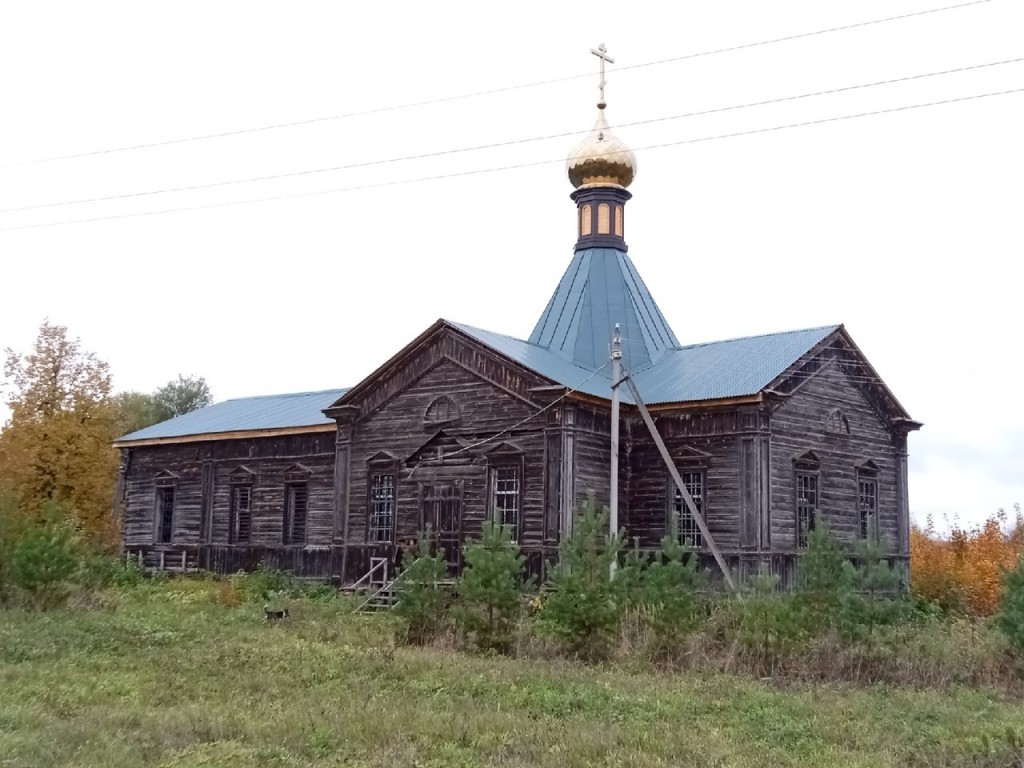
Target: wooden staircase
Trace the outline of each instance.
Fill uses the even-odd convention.
[[[367,573],[348,588],[354,595],[363,597],[356,608],[356,612],[369,613],[390,610],[397,604],[398,598],[396,583],[401,577],[390,578],[388,567],[389,563],[388,558],[371,558],[371,566]]]

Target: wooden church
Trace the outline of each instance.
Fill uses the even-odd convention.
[[[579,227],[573,258],[528,339],[521,339],[440,319],[365,379],[349,389],[236,399],[213,405],[122,437],[115,514],[122,523],[124,551],[151,569],[206,569],[226,573],[265,564],[303,576],[352,584],[374,569],[390,569],[399,547],[428,527],[455,574],[462,566],[462,548],[490,517],[511,526],[532,572],[543,573],[588,495],[609,506],[614,485],[618,527],[641,547],[654,548],[668,531],[684,538],[714,567],[713,554],[738,578],[769,569],[790,584],[809,531],[823,522],[840,538],[851,543],[874,527],[895,563],[906,573],[909,551],[907,435],[922,425],[910,418],[841,325],[681,346],[629,256],[624,238],[625,212],[636,167],[634,155],[608,129],[602,97],[595,128],[567,160]],[[618,332],[622,339],[611,360],[608,352]]]

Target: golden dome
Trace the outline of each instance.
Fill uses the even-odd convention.
[[[632,151],[610,132],[604,113],[605,103],[598,103],[599,112],[598,118],[592,131],[572,152],[567,161],[567,171],[569,179],[575,188],[594,186],[612,186],[627,187],[632,183],[637,171],[636,159]]]

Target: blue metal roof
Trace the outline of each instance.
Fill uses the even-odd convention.
[[[670,351],[657,363],[637,373],[635,380],[646,403],[682,402],[745,396],[759,393],[811,349],[841,326],[831,325],[816,328],[784,332],[692,345]]]
[[[667,350],[680,347],[677,339],[626,252],[611,248],[590,248],[577,251],[529,338],[530,343],[550,350],[564,359],[593,370],[607,359],[615,324],[620,324],[624,364],[636,370],[660,360]]]
[[[665,351],[658,361],[638,371],[636,365],[625,365],[631,372],[644,400],[649,404],[708,400],[757,394],[812,348],[841,326],[831,325],[817,328],[776,333],[693,345]],[[569,362],[550,350],[530,342],[460,324],[452,323],[459,329],[502,354],[563,386],[598,397],[610,398],[609,367],[596,372],[608,357],[589,368]],[[625,402],[631,402],[628,391],[623,389],[620,394]]]
[[[334,424],[321,412],[345,393],[348,389],[334,389],[322,391],[251,397],[234,399],[211,405],[126,435],[118,439],[115,443],[202,435],[227,432],[301,427]]]

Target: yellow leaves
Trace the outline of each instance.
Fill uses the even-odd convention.
[[[3,374],[13,386],[8,400],[12,416],[0,433],[0,482],[19,496],[24,515],[37,514],[49,500],[66,504],[78,526],[95,540],[114,541],[110,515],[118,458],[111,444],[116,432],[117,411],[110,396],[111,386],[108,366],[80,348],[78,340],[68,340],[66,327],[43,323],[31,354],[19,355],[8,349]]]
[[[1002,592],[1002,572],[1013,567],[1024,552],[1024,523],[1018,508],[1016,518],[1012,523],[1003,511],[989,517],[983,524],[967,529],[955,526],[947,537],[938,535],[930,518],[924,528],[913,527],[911,533],[911,585],[914,592],[943,606],[983,616],[992,615],[998,608]]]

